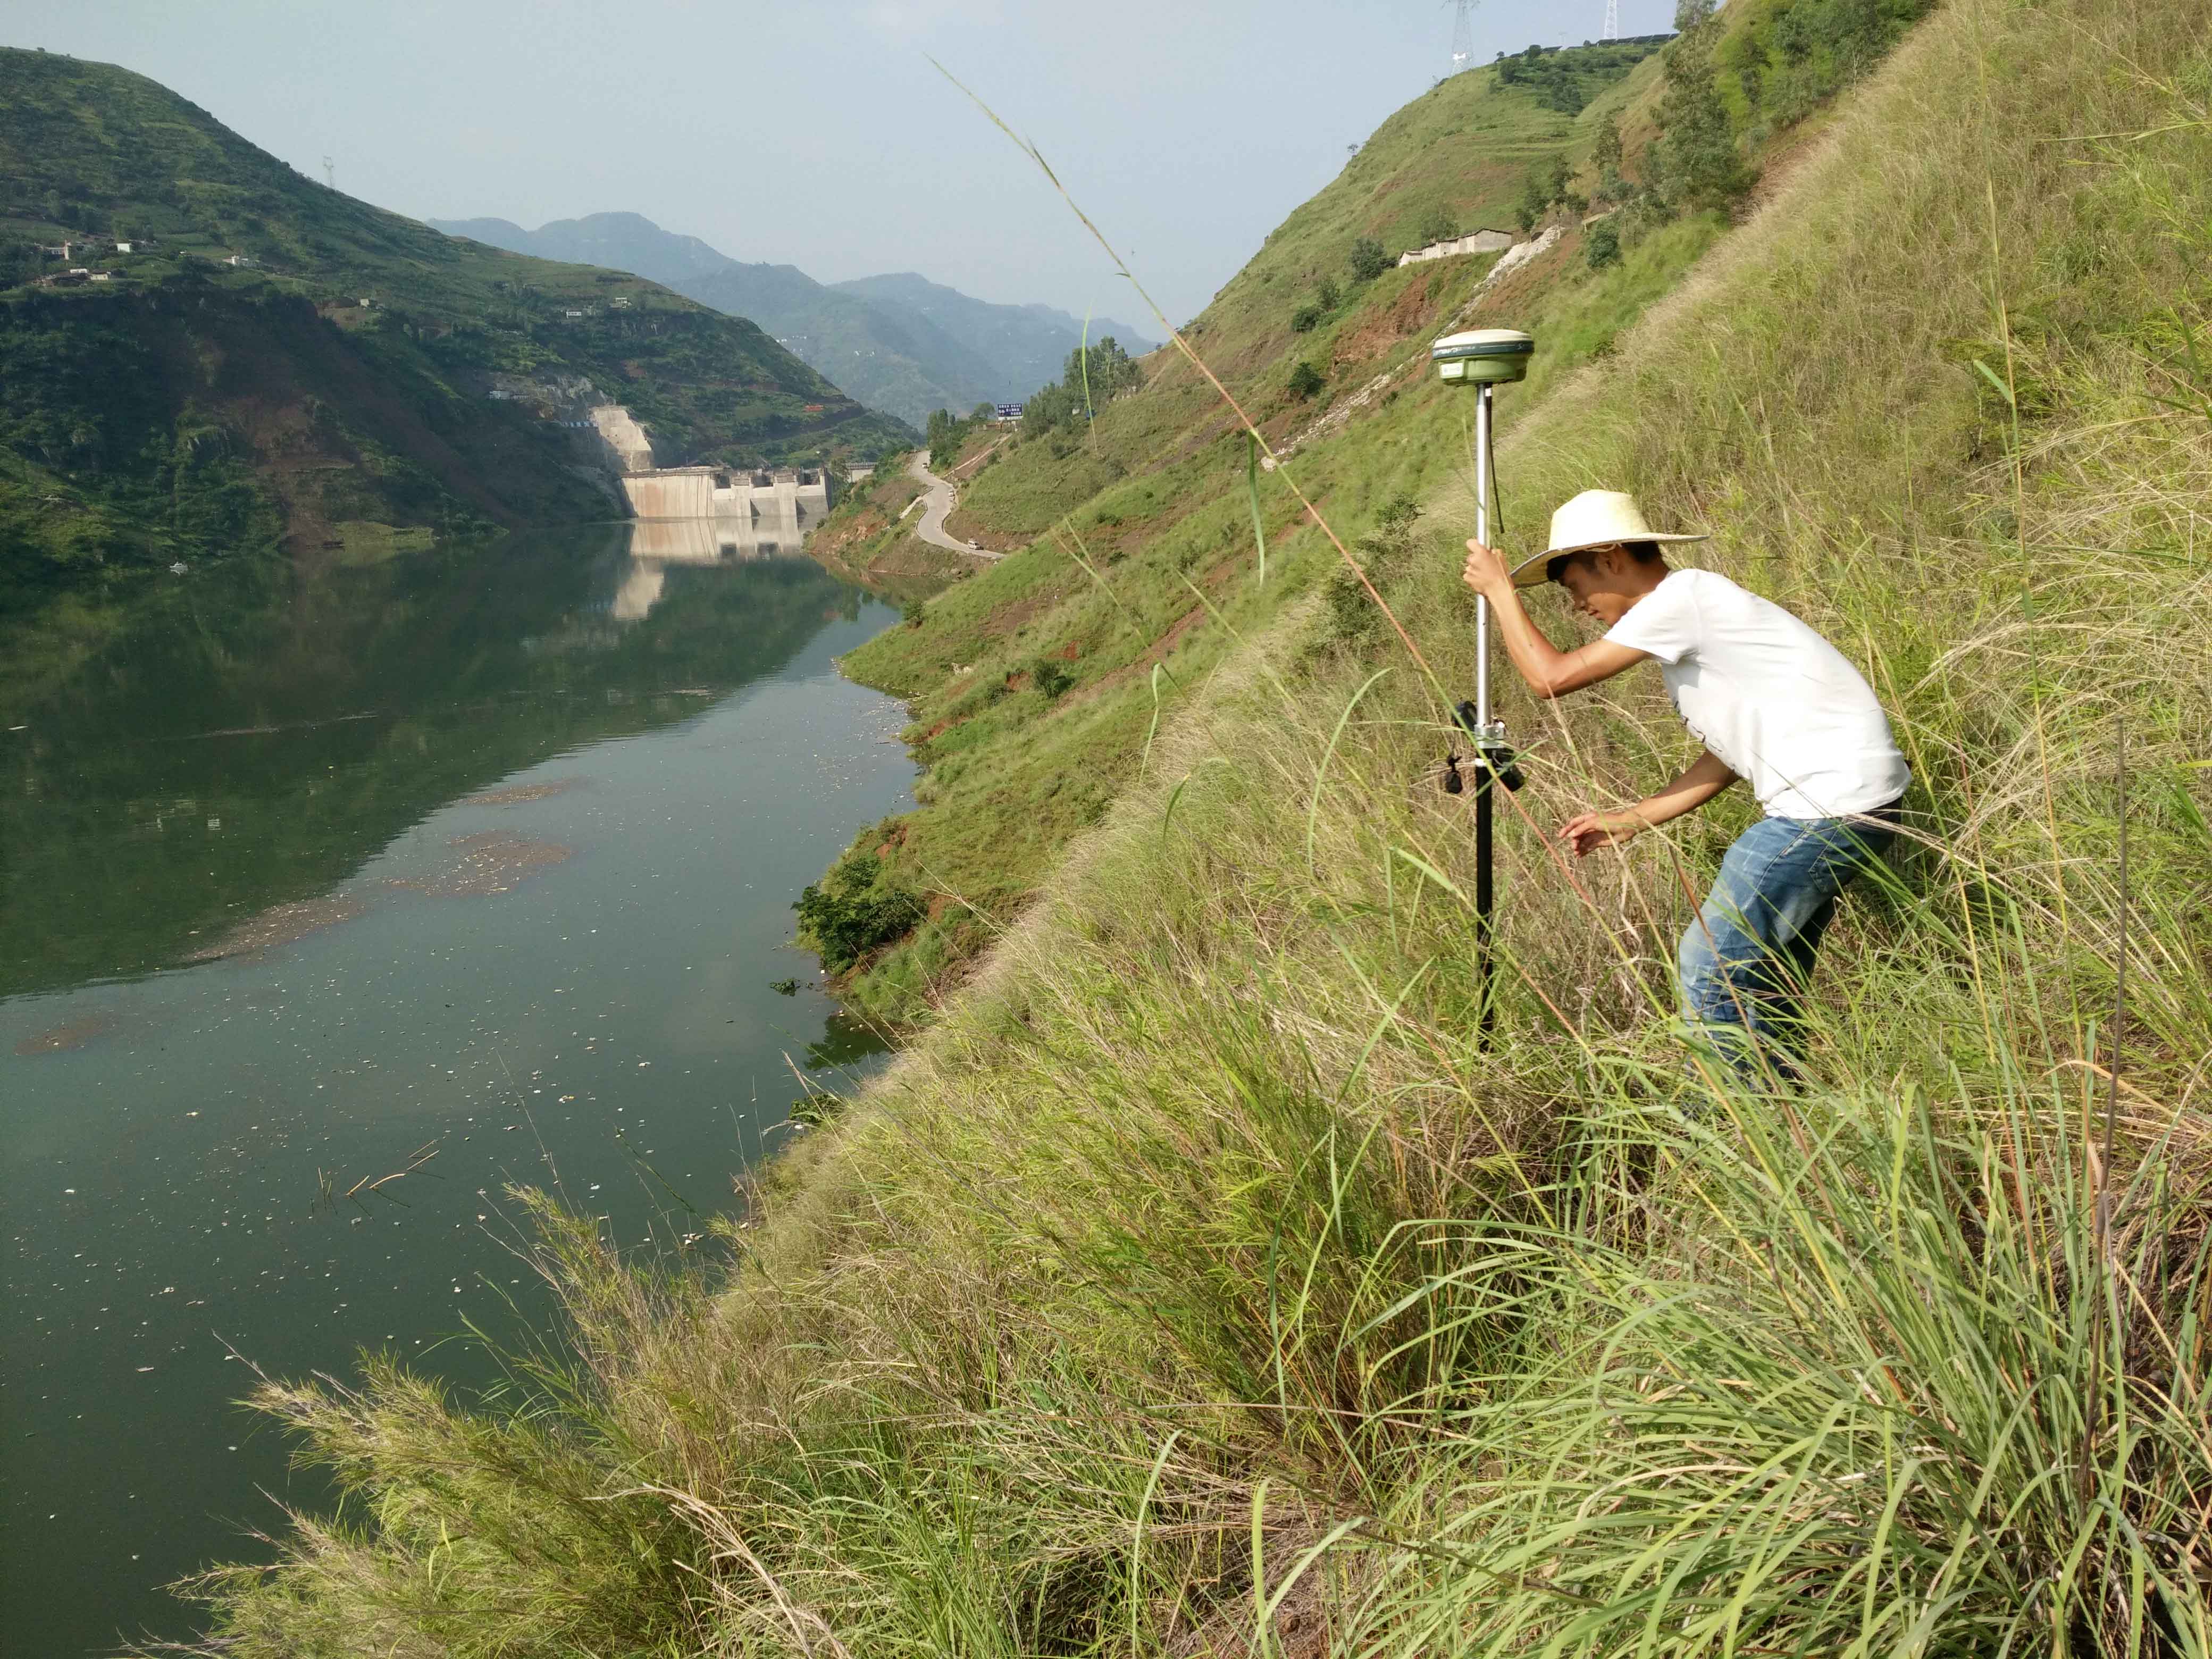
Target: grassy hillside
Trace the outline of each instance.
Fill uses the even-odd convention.
[[[668,459],[787,458],[881,448],[902,429],[847,398],[752,326],[622,274],[525,258],[463,243],[310,182],[153,81],[58,54],[0,49],[0,583],[26,599],[137,565],[343,538],[355,523],[455,530],[601,516],[621,509],[589,475],[590,454],[542,416],[573,416],[598,398],[628,404]],[[49,258],[38,247],[92,236],[153,240],[152,251]],[[112,282],[57,289],[23,285],[82,264],[121,272]]]
[[[1468,800],[1437,790],[1443,709],[1399,645],[1272,538],[1263,628],[1188,685],[1127,789],[944,1019],[862,1100],[814,1103],[815,1130],[768,1174],[715,1285],[622,1261],[588,1218],[548,1218],[544,1268],[569,1291],[574,1360],[518,1372],[515,1398],[468,1410],[378,1360],[353,1393],[320,1383],[262,1395],[353,1494],[344,1516],[295,1522],[283,1565],[210,1580],[224,1653],[1436,1655],[2212,1653],[2207,1173],[2212,687],[2188,652],[2211,623],[2212,70],[2195,0],[1952,0],[1842,106],[1766,203],[1598,360],[1517,391],[1502,467],[1515,545],[1574,487],[1633,488],[1658,520],[1711,525],[1710,562],[1803,611],[1870,670],[1916,764],[1911,847],[1830,933],[1806,1089],[1747,1087],[1667,1031],[1668,942],[1731,823],[1724,811],[1581,867],[1559,863],[1544,836],[1568,811],[1650,783],[1686,744],[1653,684],[1545,709],[1506,698],[1533,776],[1504,813],[1506,997],[1494,1043],[1474,1034]],[[1396,522],[1383,591],[1447,691],[1468,683],[1469,604],[1453,578],[1464,507],[1441,477],[1425,521]],[[1445,422],[1410,391],[1328,444]],[[1541,339],[1558,340],[1595,283],[1529,296]],[[1371,508],[1343,478],[1323,507],[1348,527]]]
[[[1143,767],[1147,739],[1247,633],[1330,578],[1336,557],[1275,475],[1258,475],[1258,510],[1267,539],[1267,583],[1259,583],[1247,438],[1197,370],[1164,351],[1148,361],[1148,384],[1104,407],[1093,428],[1020,436],[984,456],[997,434],[975,439],[952,529],[991,547],[1022,550],[932,604],[920,625],[883,636],[848,658],[847,672],[911,700],[922,806],[900,823],[874,879],[926,896],[930,920],[852,977],[848,995],[894,1020],[917,1018],[1012,915],[1072,835],[1091,824]],[[1335,181],[1296,212],[1188,329],[1188,337],[1346,538],[1370,532],[1396,507],[1430,496],[1464,463],[1467,405],[1427,374],[1427,342],[1455,321],[1540,327],[1547,343],[1533,392],[1598,355],[1719,233],[1719,215],[1692,213],[1650,230],[1618,265],[1589,270],[1572,210],[1550,212],[1559,236],[1543,255],[1486,289],[1494,254],[1437,260],[1356,280],[1348,257],[1363,237],[1392,255],[1443,231],[1513,226],[1528,181],[1565,164],[1583,174],[1601,125],[1655,96],[1660,68],[1647,43],[1564,54],[1591,101],[1570,116],[1540,89],[1478,70],[1446,82],[1388,120]],[[1298,363],[1313,366],[1324,388],[1302,396],[1289,384]]]

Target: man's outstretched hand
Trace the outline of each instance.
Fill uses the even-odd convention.
[[[1561,841],[1570,844],[1577,857],[1586,857],[1602,848],[1620,846],[1650,826],[1645,819],[1633,811],[1587,812],[1567,822],[1559,831]]]

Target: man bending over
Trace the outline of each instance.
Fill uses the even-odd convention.
[[[1671,700],[1704,752],[1661,790],[1624,811],[1585,812],[1565,824],[1559,834],[1583,857],[1700,807],[1741,778],[1748,780],[1766,815],[1730,846],[1711,892],[1677,948],[1684,1021],[1746,1064],[1745,1047],[1761,1052],[1784,1077],[1796,1075],[1788,1054],[1800,997],[1842,888],[1891,843],[1910,773],[1873,690],[1836,648],[1793,614],[1709,570],[1670,568],[1661,544],[1705,539],[1701,535],[1655,534],[1629,495],[1593,489],[1575,496],[1553,516],[1548,551],[1510,571],[1498,551],[1469,539],[1465,581],[1491,601],[1510,660],[1538,697],[1559,698],[1656,658]],[[1528,617],[1516,591],[1549,580],[1565,588],[1576,610],[1607,628],[1602,638],[1560,653]]]

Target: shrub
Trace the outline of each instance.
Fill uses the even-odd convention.
[[[1287,389],[1292,397],[1302,401],[1309,399],[1322,391],[1326,384],[1325,379],[1311,362],[1301,359],[1293,369],[1287,382]]]
[[[1303,333],[1310,331],[1318,325],[1322,315],[1322,308],[1317,304],[1309,303],[1298,307],[1291,317],[1291,327],[1293,332]]]
[[[808,885],[793,907],[799,915],[800,940],[816,950],[826,969],[836,973],[854,966],[870,951],[905,934],[921,921],[927,910],[918,896],[898,884],[866,843],[879,829],[847,853],[817,884]]]
[[[1074,677],[1060,660],[1048,657],[1038,659],[1030,672],[1032,687],[1048,701],[1055,699],[1074,685]]]
[[[811,1089],[788,1109],[787,1117],[789,1123],[811,1128],[823,1127],[841,1119],[849,1103],[845,1097],[826,1090]]]
[[[1418,245],[1424,246],[1455,238],[1458,233],[1457,218],[1448,206],[1439,205],[1425,216],[1416,234]]]
[[[927,605],[924,599],[917,598],[908,600],[902,608],[902,621],[908,626],[919,626],[925,618],[927,612]]]
[[[1360,237],[1354,241],[1348,257],[1348,265],[1353,281],[1363,283],[1370,281],[1393,267],[1393,261],[1378,240],[1371,237]]]
[[[1617,115],[1607,114],[1600,125],[1594,143],[1592,161],[1601,177],[1608,171],[1617,173],[1624,163],[1624,151]]]
[[[1540,178],[1533,171],[1525,180],[1522,191],[1515,209],[1516,222],[1524,235],[1532,234],[1549,205]]]
[[[1622,256],[1618,228],[1609,219],[1600,221],[1590,228],[1585,241],[1584,253],[1587,264],[1593,271],[1621,264]]]
[[[1316,302],[1324,312],[1334,312],[1342,302],[1341,290],[1333,277],[1324,276],[1320,280],[1316,291]]]
[[[1349,645],[1362,643],[1380,631],[1382,617],[1364,587],[1349,569],[1339,565],[1324,586],[1319,632],[1327,641]],[[1386,586],[1412,545],[1413,529],[1421,510],[1413,497],[1401,495],[1386,503],[1378,513],[1374,528],[1355,544],[1359,562],[1379,591]]]

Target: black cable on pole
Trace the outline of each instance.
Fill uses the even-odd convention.
[[[1496,506],[1496,531],[1492,545],[1502,544],[1505,530],[1505,514],[1496,464],[1497,438],[1493,429],[1488,449],[1488,458],[1492,497]]]

